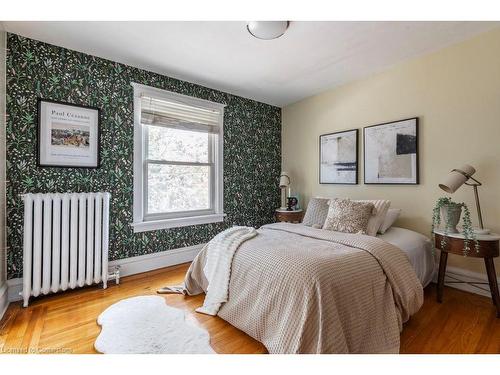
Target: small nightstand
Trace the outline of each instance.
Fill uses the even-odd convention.
[[[474,242],[470,240],[470,250],[467,257],[476,258],[483,258],[485,263],[493,303],[496,308],[498,318],[500,318],[500,299],[497,278],[493,258],[499,257],[499,247],[500,235],[494,234],[476,235],[480,245],[478,253],[476,251]],[[442,302],[444,282],[445,277],[448,253],[456,254],[463,256],[464,240],[464,236],[460,233],[448,233],[446,236],[443,231],[435,230],[435,248],[441,250],[438,278],[437,293],[437,301]],[[446,246],[442,249],[441,241],[444,236],[446,239]]]
[[[276,209],[275,212],[275,217],[277,222],[283,222],[300,223],[302,219],[303,215],[303,209],[288,211],[285,209]]]

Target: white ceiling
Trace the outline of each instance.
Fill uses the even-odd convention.
[[[10,32],[155,72],[274,105],[284,106],[350,81],[358,79],[385,69],[395,64],[439,49],[466,39],[495,27],[500,27],[500,22],[293,22],[283,37],[269,41],[255,39],[246,31],[246,22],[182,22],[178,21],[150,22],[31,22],[3,22],[5,29]]]

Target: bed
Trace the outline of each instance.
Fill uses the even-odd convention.
[[[349,234],[313,228],[298,224],[276,223],[263,226],[258,231],[258,235],[240,245],[232,260],[227,302],[222,305],[217,315],[264,344],[270,353],[399,353],[401,327],[423,304],[423,285],[428,281],[429,260],[424,268],[418,259],[420,252],[425,251],[425,241],[400,228],[392,228],[379,238],[360,234]],[[207,256],[205,247],[192,263],[185,278],[184,288],[187,294],[199,294],[207,291],[208,284],[203,271]]]
[[[408,258],[415,272],[423,287],[426,287],[433,279],[435,272],[435,263],[432,251],[432,241],[427,237],[414,231],[398,227],[391,227],[383,234],[378,234],[379,238],[392,244],[404,251]]]

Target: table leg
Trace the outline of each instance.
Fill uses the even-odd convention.
[[[442,302],[444,283],[446,268],[447,263],[448,253],[444,251],[441,251],[440,259],[438,276],[437,291],[437,302],[441,303]]]
[[[497,313],[497,317],[500,317],[500,300],[498,284],[493,259],[491,258],[485,258],[484,260],[487,272],[492,299],[493,303],[496,307]]]

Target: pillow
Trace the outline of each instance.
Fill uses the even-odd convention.
[[[402,209],[389,209],[387,212],[386,216],[380,228],[379,229],[378,233],[383,234],[391,227],[398,218],[401,213]]]
[[[379,229],[383,223],[385,218],[391,202],[388,200],[356,200],[356,202],[372,203],[375,208],[375,213],[370,219],[365,233],[371,236],[376,236]]]
[[[326,219],[328,213],[329,207],[328,203],[330,199],[320,198],[311,198],[308,204],[306,212],[302,221],[303,225],[322,228]]]
[[[348,233],[358,233],[365,234],[367,229],[368,223],[374,209],[374,204],[370,202],[366,202],[352,201],[348,199],[334,199],[330,201],[329,208],[327,217],[323,226],[323,229]]]

